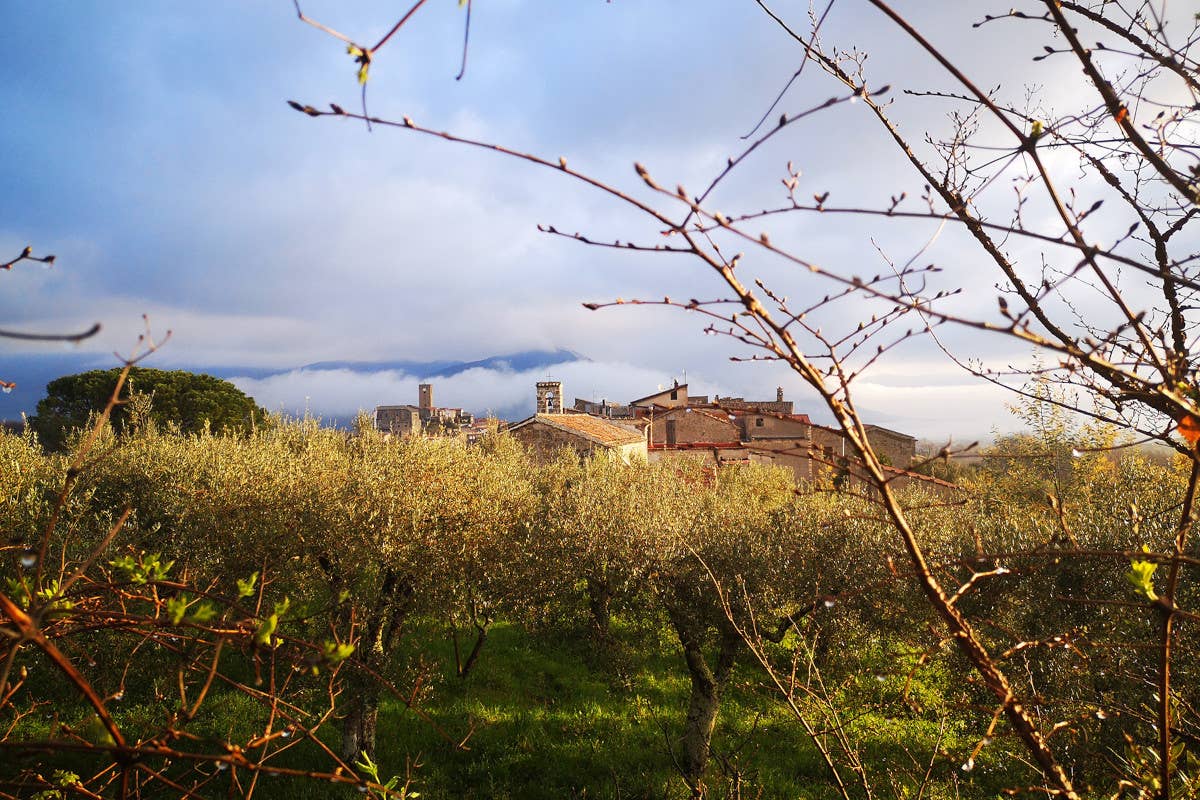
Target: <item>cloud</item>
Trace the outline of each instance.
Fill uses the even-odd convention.
[[[568,402],[576,398],[623,402],[650,393],[671,380],[670,376],[655,370],[619,362],[574,361],[555,365],[549,369],[522,371],[476,368],[452,376],[427,379],[397,371],[357,372],[343,369],[329,370],[299,369],[263,378],[233,377],[232,382],[267,409],[295,414],[307,411],[319,416],[345,418],[361,410],[369,411],[378,405],[417,404],[418,384],[428,382],[434,384],[434,403],[439,406],[464,408],[476,414],[526,415],[533,412],[535,383],[549,379],[562,381]],[[716,393],[731,392],[696,375],[696,385],[711,386]]]

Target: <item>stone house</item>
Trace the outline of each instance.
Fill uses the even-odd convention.
[[[644,434],[632,428],[586,414],[568,413],[538,413],[533,416],[508,426],[507,433],[527,446],[538,460],[547,461],[555,459],[564,448],[572,450],[581,458],[587,458],[599,453],[610,453],[627,463],[647,459],[647,446]]]
[[[642,420],[647,422],[650,456],[652,460],[677,457],[700,458],[713,465],[737,462],[764,463],[782,466],[791,470],[797,481],[815,479],[823,466],[812,458],[811,421],[807,415],[792,414],[793,403],[784,400],[780,388],[774,401],[748,401],[743,398],[729,398],[730,406],[725,405],[726,397],[710,404],[707,397],[690,396],[685,383],[633,401]]]
[[[917,438],[877,425],[869,424],[864,426],[868,440],[885,465],[901,470],[908,470],[915,460]],[[849,444],[840,430],[818,425],[811,425],[811,433],[815,448],[829,456],[846,456],[849,451]]]
[[[376,430],[400,436],[409,436],[420,433],[423,429],[419,407],[410,405],[389,405],[375,407],[373,415],[373,422]]]
[[[755,408],[747,410],[731,410],[729,415],[736,419],[744,439],[748,441],[769,440],[785,440],[794,442],[811,440],[813,424],[806,414],[779,413]]]
[[[865,425],[868,440],[885,464],[903,470],[910,469],[915,459],[917,438],[912,436],[873,424]]]
[[[680,384],[676,381],[670,389],[662,389],[652,394],[630,401],[629,405],[635,408],[644,410],[677,408],[687,406],[689,401],[687,384]]]
[[[670,408],[650,409],[641,418],[646,422],[649,444],[653,446],[676,446],[682,444],[740,444],[743,438],[734,417],[720,409],[692,407],[684,405]]]
[[[687,384],[676,385],[630,402],[640,421],[646,425],[650,460],[678,457],[700,458],[713,465],[738,461],[773,464],[790,469],[798,482],[826,477],[854,480],[856,472],[848,443],[840,431],[813,423],[807,414],[795,414],[793,401],[785,400],[782,388],[777,388],[775,400],[750,400],[740,397],[698,397],[689,395]],[[868,439],[900,483],[925,479],[908,471],[915,458],[916,438],[878,425],[866,425]]]

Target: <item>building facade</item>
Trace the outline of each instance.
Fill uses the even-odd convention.
[[[581,458],[589,458],[601,453],[608,453],[627,463],[637,460],[647,461],[647,447],[644,435],[635,430],[598,417],[572,413],[544,414],[540,413],[507,427],[507,433],[527,447],[537,460],[545,462],[557,458],[564,449],[571,450]]]

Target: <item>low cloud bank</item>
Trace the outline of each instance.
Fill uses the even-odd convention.
[[[463,408],[479,415],[490,414],[513,420],[533,413],[536,382],[543,380],[561,380],[568,403],[578,398],[624,402],[653,392],[661,385],[669,385],[672,377],[660,371],[623,363],[579,360],[544,368],[521,371],[475,368],[451,376],[428,379],[398,371],[356,372],[344,369],[321,370],[298,369],[263,378],[233,377],[229,380],[269,410],[295,414],[309,413],[321,417],[343,419],[378,405],[416,404],[419,383],[433,383],[434,405]],[[711,383],[700,376],[689,377],[695,390],[702,393],[736,394],[729,388]]]
[[[435,406],[462,408],[476,414],[518,420],[534,412],[536,382],[543,380],[562,380],[568,405],[576,398],[624,403],[671,384],[672,376],[665,371],[613,361],[580,360],[533,369],[475,368],[451,376],[428,378],[395,370],[364,372],[341,369],[297,369],[262,378],[234,377],[229,379],[268,410],[295,415],[309,414],[338,422],[349,421],[359,410],[368,411],[379,405],[417,404],[419,383],[433,383]],[[1021,424],[1006,408],[1014,395],[997,387],[944,370],[931,370],[920,383],[903,375],[881,375],[873,380],[865,377],[856,383],[855,397],[866,421],[937,441],[988,438],[990,432],[1014,430]],[[687,378],[691,393],[774,399],[773,375],[719,369],[728,374],[715,378],[689,372]],[[828,414],[808,392],[797,392],[793,381],[788,383],[787,398],[795,400],[797,412],[811,414],[816,422],[829,423]]]

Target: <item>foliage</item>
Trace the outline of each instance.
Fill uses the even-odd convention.
[[[904,573],[904,552],[869,495],[794,489],[786,472],[753,466],[712,469],[687,460],[644,464],[567,456],[546,465],[533,464],[512,439],[494,434],[473,447],[452,438],[389,438],[365,429],[347,434],[299,419],[239,437],[206,431],[188,436],[149,426],[106,440],[106,456],[81,474],[59,524],[72,532],[49,552],[68,566],[25,590],[16,546],[6,593],[43,614],[43,627],[97,661],[89,676],[105,697],[123,696],[113,717],[122,730],[144,738],[221,723],[203,713],[162,723],[180,669],[190,698],[223,640],[222,673],[239,685],[276,680],[289,706],[233,703],[239,717],[225,735],[261,737],[264,713],[284,716],[309,744],[341,736],[332,751],[367,779],[396,791],[464,790],[450,773],[492,778],[516,793],[546,726],[565,726],[574,737],[611,729],[642,742],[638,757],[588,766],[556,786],[596,791],[612,770],[623,788],[651,779],[668,791],[676,767],[694,792],[834,779],[830,764],[848,787],[920,786],[924,780],[967,796],[982,796],[1019,780],[1012,735],[988,729],[971,710],[988,702]],[[1078,721],[1056,733],[1087,785],[1109,786],[1108,753],[1129,751],[1129,770],[1151,758],[1142,743],[1151,718],[1137,689],[1155,670],[1154,658],[1118,643],[1144,641],[1153,634],[1149,597],[1127,577],[1140,568],[1162,589],[1158,553],[1172,535],[1171,511],[1186,488],[1186,474],[1131,453],[1122,458],[1067,456],[1068,471],[1054,479],[1037,458],[988,463],[968,478],[956,503],[914,491],[903,496],[936,575],[970,585],[957,605],[1025,644],[1008,655],[1037,689],[1043,713],[1076,713]],[[0,436],[2,515],[35,543],[68,465],[66,456],[43,453],[29,436]],[[63,681],[33,677],[2,708],[13,727],[8,744],[95,727]],[[120,538],[81,584],[62,581],[109,536],[115,508],[131,508]],[[603,712],[537,710],[530,701],[571,708],[570,694],[599,692]],[[549,641],[581,661],[556,679],[544,653]],[[1192,731],[1193,690],[1177,687],[1180,731]],[[92,630],[89,622],[119,606],[131,621],[120,628]],[[1024,440],[1032,453],[1061,446],[1053,428]],[[787,736],[804,756],[791,768],[770,740]],[[41,775],[90,763],[74,757],[38,763]],[[59,706],[55,722],[43,726],[35,710],[49,697]],[[1135,614],[1092,614],[1095,602],[1127,604]],[[292,769],[297,756],[284,749],[262,764]],[[220,631],[184,652],[171,640]],[[1200,666],[1186,647],[1177,654],[1179,670]],[[743,741],[783,762],[742,755]],[[468,653],[457,646],[464,629],[475,637]],[[557,681],[553,692],[521,681]],[[410,752],[386,741],[398,730]],[[1054,487],[1054,504],[1033,490]],[[133,652],[128,660],[95,654]]]
[[[179,370],[169,371],[136,367],[130,370],[128,381],[131,391],[151,397],[150,408],[143,413],[143,421],[163,426],[175,425],[184,433],[198,432],[206,426],[217,432],[246,432],[265,423],[267,415],[255,402],[229,382],[211,376]],[[46,397],[39,401],[36,415],[29,421],[45,446],[51,449],[61,449],[66,443],[66,431],[84,426],[105,408],[122,369],[90,371],[55,379],[48,384]],[[112,410],[111,419],[115,430],[123,431],[135,417],[136,405],[118,405]]]

